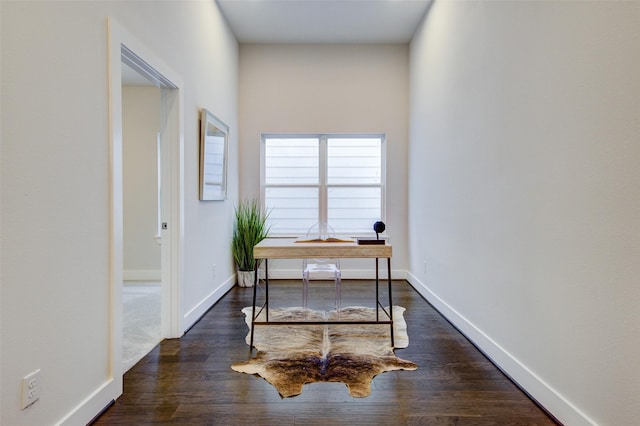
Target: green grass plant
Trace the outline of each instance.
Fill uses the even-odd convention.
[[[232,253],[239,271],[253,271],[256,265],[256,260],[253,256],[253,247],[268,236],[269,228],[267,224],[268,213],[264,212],[260,207],[258,201],[254,199],[240,201],[242,202],[235,208],[235,220],[232,241]]]

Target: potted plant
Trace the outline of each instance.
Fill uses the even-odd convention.
[[[253,247],[268,236],[269,228],[266,222],[269,214],[262,211],[257,200],[252,199],[242,201],[235,209],[235,220],[232,241],[232,253],[237,266],[238,284],[242,287],[249,287],[253,285],[254,276],[254,272],[256,265],[256,260],[253,256]]]

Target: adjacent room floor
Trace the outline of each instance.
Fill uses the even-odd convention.
[[[124,394],[94,423],[98,425],[150,424],[309,425],[397,425],[440,424],[495,425],[551,425],[555,422],[530,399],[419,295],[405,280],[393,281],[394,304],[406,307],[405,317],[408,327],[409,347],[395,350],[398,356],[418,364],[417,371],[397,371],[380,374],[373,380],[371,396],[364,398],[353,398],[342,383],[315,383],[306,385],[301,396],[282,399],[275,388],[261,378],[233,371],[230,364],[249,358],[249,349],[244,340],[248,331],[241,308],[251,305],[253,289],[234,286],[183,338],[164,340],[124,375]],[[301,305],[301,283],[297,281],[273,281],[269,288],[272,306]],[[372,281],[345,281],[343,285],[343,305],[372,305],[375,295]],[[310,307],[319,308],[310,302],[329,307],[333,299],[333,285],[320,285],[309,292]]]
[[[126,281],[123,287],[123,371],[127,371],[152,350],[161,340],[161,287],[159,282],[146,282]]]

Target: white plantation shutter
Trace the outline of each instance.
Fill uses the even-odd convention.
[[[265,208],[270,212],[269,221],[272,235],[304,235],[309,227],[320,221],[327,221],[338,235],[361,235],[371,233],[373,223],[383,219],[384,181],[384,137],[380,135],[353,136],[349,135],[315,135],[307,136],[265,135],[263,139],[262,164],[262,191]]]

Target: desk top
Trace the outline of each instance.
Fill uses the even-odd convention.
[[[378,245],[358,245],[357,242],[296,242],[297,238],[267,238],[254,247],[254,258],[259,259],[335,258],[392,258],[392,247],[390,244]]]

